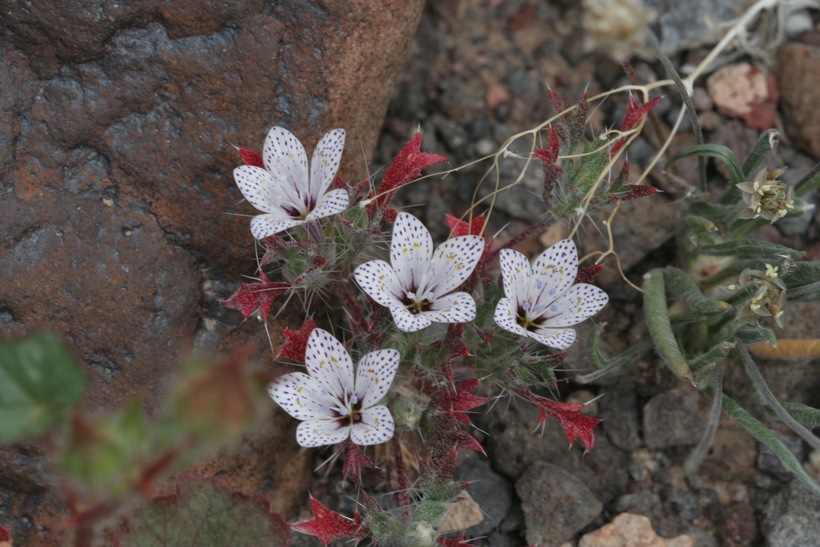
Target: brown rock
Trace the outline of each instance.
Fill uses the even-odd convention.
[[[136,394],[144,395],[146,411],[153,414],[165,384],[192,337],[202,352],[226,351],[259,334],[258,324],[237,329],[238,313],[208,335],[195,334],[201,307],[219,307],[203,290],[203,271],[212,279],[234,282],[252,270],[253,249],[247,219],[226,215],[241,198],[230,173],[239,160],[231,144],[259,150],[271,124],[288,127],[311,149],[324,131],[344,126],[351,151],[345,155],[339,176],[352,180],[365,172],[359,149],[370,155],[398,72],[420,16],[422,0],[397,0],[310,4],[289,0],[269,4],[256,0],[228,3],[145,2],[112,4],[100,1],[54,3],[34,0],[23,6],[4,6],[0,44],[0,111],[0,187],[4,191],[0,210],[0,336],[21,336],[39,327],[61,334],[92,376],[85,405],[91,412],[116,408]],[[279,416],[263,431],[245,440],[240,449],[220,455],[199,469],[221,475],[244,491],[270,493],[275,509],[292,513],[304,497],[311,459],[297,456],[292,423]],[[0,462],[9,462],[0,475],[2,501],[20,518],[8,524],[17,543],[61,543],[49,532],[63,510],[50,488],[46,459],[36,447],[0,447]],[[236,212],[250,213],[250,206],[242,204]]]
[[[585,535],[580,539],[579,547],[623,547],[639,545],[649,547],[692,547],[694,543],[693,539],[686,535],[681,535],[671,539],[665,539],[658,536],[652,527],[650,519],[644,516],[627,513],[622,513],[610,523],[595,531]]]
[[[787,132],[796,146],[811,155],[816,159],[820,158],[820,110],[816,109],[820,101],[820,46],[798,43],[786,43],[778,52],[776,70],[777,83],[781,93],[781,105]]]

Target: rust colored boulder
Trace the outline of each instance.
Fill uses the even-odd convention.
[[[24,3],[1,0],[0,83],[0,320],[0,337],[21,336],[36,328],[47,328],[65,339],[91,376],[85,409],[104,413],[141,393],[148,413],[154,412],[161,390],[194,341],[201,352],[227,351],[258,335],[258,327],[248,324],[238,330],[239,314],[227,313],[222,324],[203,334],[202,311],[219,306],[206,288],[208,280],[235,281],[253,272],[253,245],[247,219],[229,213],[250,214],[230,174],[240,160],[232,145],[259,150],[271,124],[288,128],[310,147],[330,128],[345,127],[348,145],[339,175],[348,181],[366,176],[361,150],[371,155],[393,86],[421,14],[422,0],[184,2],[177,0],[120,3],[34,0]],[[310,476],[310,457],[297,457],[289,423],[276,417],[275,424],[243,444],[240,450],[199,466],[208,473],[221,474],[238,487],[269,495],[277,509],[294,514]],[[37,446],[0,447],[0,512],[18,544],[61,544],[52,529],[64,509],[55,500],[49,465]]]

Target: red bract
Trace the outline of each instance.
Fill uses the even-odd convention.
[[[593,264],[583,268],[579,270],[574,281],[574,284],[583,283],[590,284],[594,283],[594,282],[604,267],[600,264]]]
[[[256,152],[252,150],[244,148],[237,148],[238,151],[242,159],[246,165],[254,166],[255,167],[264,168],[264,164],[262,156]]]
[[[292,360],[298,362],[304,362],[307,343],[309,337],[311,333],[316,327],[315,323],[312,318],[306,321],[301,328],[297,330],[283,329],[283,334],[285,341],[279,352],[278,357]]]
[[[419,176],[422,170],[434,164],[448,161],[446,157],[436,154],[422,153],[420,149],[421,145],[421,134],[417,132],[398,154],[386,171],[379,189],[379,194],[375,202],[376,208],[382,210],[384,218],[390,221],[395,220],[396,212],[389,207],[390,201],[397,190]]]
[[[448,224],[452,232],[453,236],[476,235],[481,236],[483,233],[485,225],[485,219],[483,215],[478,215],[472,218],[470,223],[461,220],[450,214],[446,214],[445,217]]]
[[[537,396],[526,390],[523,395],[529,402],[535,406],[538,413],[539,424],[543,424],[550,417],[555,418],[564,431],[571,446],[579,437],[585,446],[586,450],[592,450],[594,443],[594,434],[593,429],[601,420],[597,418],[587,416],[581,413],[582,404],[572,403],[564,403],[547,400]]]
[[[553,189],[563,171],[556,163],[559,155],[560,146],[558,136],[554,129],[550,126],[549,131],[549,144],[547,149],[539,149],[534,151],[534,155],[543,161],[544,179],[542,191],[542,199],[545,205],[549,207]]]
[[[460,536],[453,538],[449,538],[439,537],[436,541],[436,545],[441,545],[445,547],[472,547],[472,544],[468,543],[464,538],[464,536]]]
[[[663,97],[657,97],[642,105],[637,102],[634,97],[630,97],[630,103],[623,123],[620,129],[621,133],[629,131],[635,127],[643,116],[647,114]],[[626,137],[621,137],[612,148],[611,155],[614,156],[622,147],[626,141]]]
[[[9,546],[11,545],[12,537],[9,531],[1,524],[0,525],[0,542],[7,542]]]
[[[312,519],[293,524],[291,529],[317,537],[323,545],[327,545],[331,542],[339,539],[356,537],[357,532],[361,524],[361,519],[357,510],[354,519],[350,519],[328,508],[312,496],[310,500],[311,509],[314,515]]]
[[[616,199],[623,201],[627,201],[654,194],[658,192],[657,188],[653,186],[645,184],[631,184],[626,186],[626,195],[617,196]]]
[[[361,484],[361,468],[374,468],[374,464],[360,448],[349,439],[345,441],[342,449],[343,452],[341,456],[344,462],[343,469],[343,474],[346,479],[352,479]]]
[[[469,425],[472,423],[465,412],[489,402],[490,398],[476,395],[472,393],[478,386],[481,382],[477,377],[460,382],[457,386],[454,394],[445,389],[439,390],[439,408],[450,413],[456,421]]]
[[[267,319],[273,302],[277,297],[285,293],[290,287],[289,283],[279,282],[271,282],[263,272],[260,272],[260,281],[257,283],[243,284],[238,291],[228,299],[223,302],[223,305],[228,308],[239,310],[245,319],[253,315],[258,309],[263,320]]]

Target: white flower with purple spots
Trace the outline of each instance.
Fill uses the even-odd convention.
[[[570,240],[562,240],[539,255],[532,266],[522,253],[507,249],[501,250],[500,259],[505,297],[500,300],[495,312],[495,321],[502,328],[513,333],[529,337],[545,345],[562,350],[566,349],[574,342],[576,335],[574,328],[566,328],[584,321],[602,309],[608,301],[607,293],[597,287],[585,283],[573,284],[578,271],[578,256],[575,244]]]
[[[343,345],[326,331],[317,328],[312,331],[308,339],[305,356],[307,374],[299,372],[284,375],[272,382],[268,390],[271,397],[289,414],[302,422],[297,429],[297,442],[304,447],[315,447],[342,443],[350,437],[353,442],[360,445],[371,445],[386,442],[394,436],[394,422],[388,407],[378,404],[387,393],[399,366],[400,353],[393,349],[378,350],[364,355],[357,368],[355,382],[352,360]]]
[[[317,145],[312,156],[309,172],[307,156],[304,147],[292,133],[280,127],[273,127],[266,137],[262,155],[265,168],[248,165],[237,167],[233,173],[237,184],[244,197],[257,209],[264,213],[251,219],[251,230],[254,238],[261,239],[301,224],[342,212],[347,209],[349,197],[347,191],[343,189],[328,191],[337,172],[344,145],[345,133],[343,129],[335,129],[324,135]]]
[[[467,292],[453,292],[472,274],[484,250],[484,241],[481,237],[473,235],[453,237],[434,250],[430,233],[418,219],[408,213],[400,213],[395,222],[390,250],[391,264],[381,260],[373,260],[359,266],[353,273],[357,282],[365,292],[379,304],[389,308],[398,328],[406,332],[418,331],[434,323],[459,323],[474,320],[476,312],[475,300]]]

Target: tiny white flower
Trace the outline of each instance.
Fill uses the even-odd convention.
[[[472,296],[465,292],[452,292],[467,280],[475,268],[484,250],[484,241],[481,237],[473,235],[453,237],[434,250],[430,233],[418,219],[408,213],[400,213],[395,222],[390,250],[391,265],[381,260],[373,260],[359,266],[354,273],[355,279],[364,291],[379,304],[389,308],[399,329],[406,332],[413,332],[429,326],[432,322],[447,323],[469,322],[475,318],[476,306]]]
[[[314,220],[343,212],[348,206],[348,192],[343,189],[328,191],[338,169],[344,145],[345,133],[343,129],[335,129],[324,135],[315,148],[308,172],[308,161],[304,147],[292,133],[280,127],[272,127],[266,138],[262,155],[265,168],[246,165],[238,167],[233,172],[237,184],[244,197],[256,208],[264,213],[253,218],[251,222],[251,230],[254,238],[261,239],[301,224]]]
[[[268,388],[270,396],[287,412],[296,419],[304,421],[297,427],[297,442],[304,447],[315,447],[340,443],[350,437],[353,442],[360,445],[371,445],[386,442],[392,438],[394,431],[394,422],[388,407],[378,404],[387,393],[399,366],[400,353],[393,349],[379,350],[366,354],[359,363],[356,373],[355,383],[352,360],[342,344],[326,331],[317,328],[312,331],[308,339],[305,358],[308,374],[299,372],[287,374],[276,379]]]
[[[562,240],[539,255],[531,266],[525,255],[513,250],[505,249],[500,252],[500,260],[505,297],[500,300],[495,312],[495,321],[502,329],[531,338],[545,345],[562,350],[567,348],[574,342],[576,334],[574,329],[566,328],[584,321],[602,309],[608,301],[607,293],[597,287],[585,283],[573,284],[578,270],[578,254],[574,243],[570,240]]]

